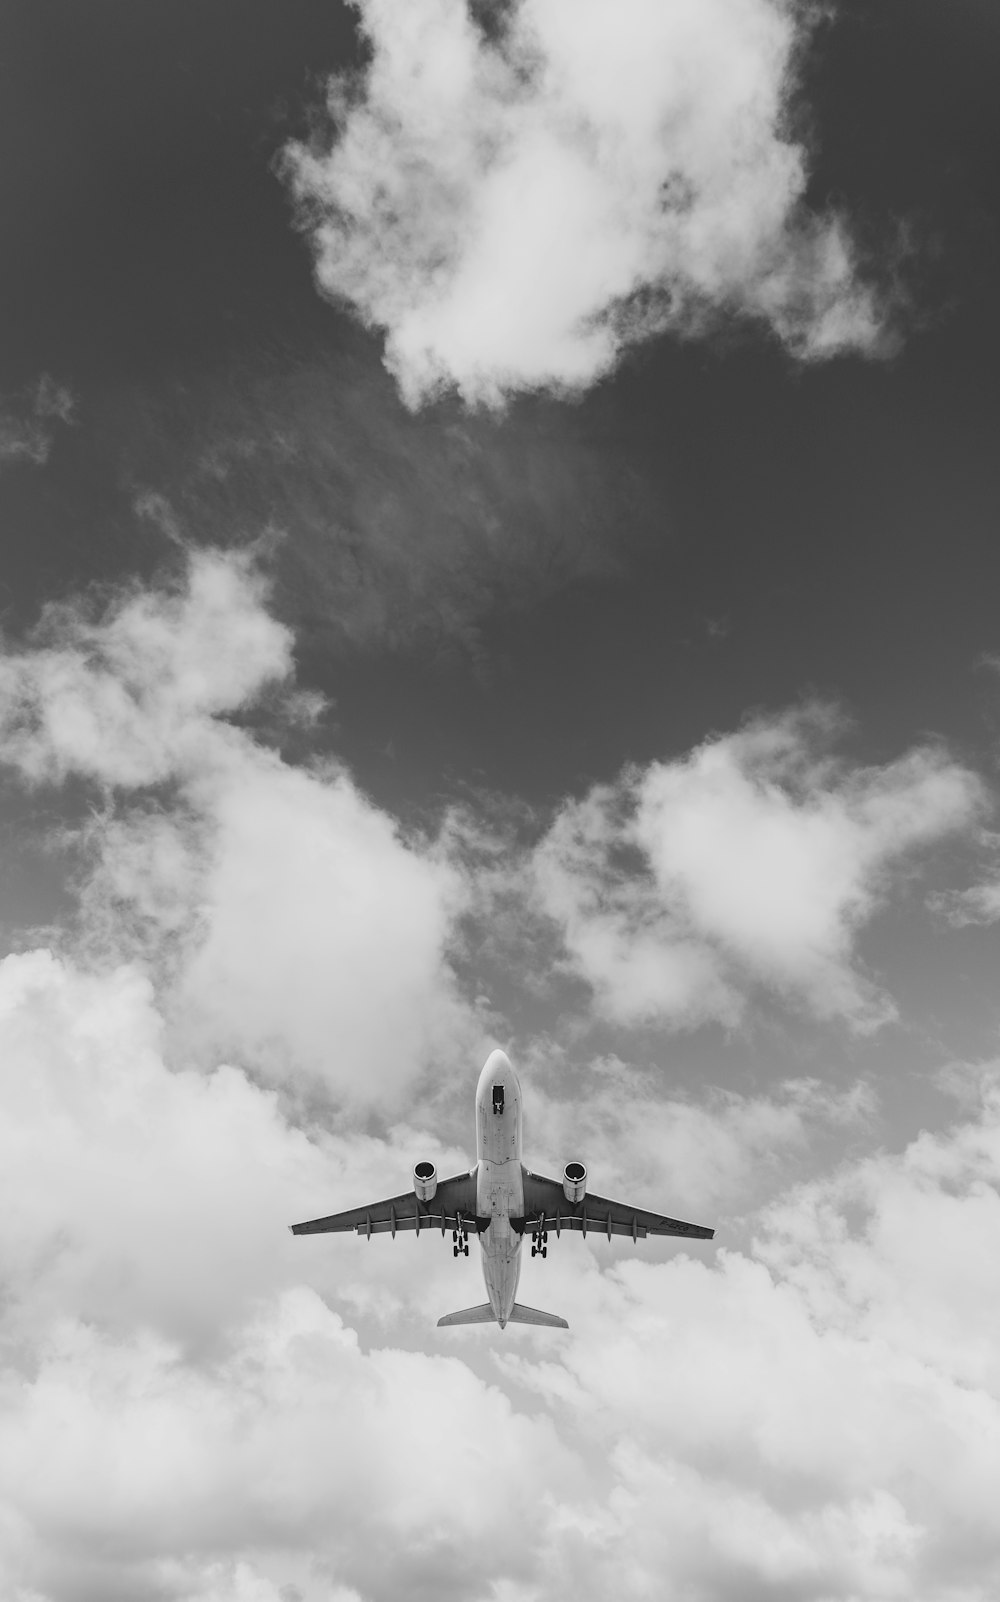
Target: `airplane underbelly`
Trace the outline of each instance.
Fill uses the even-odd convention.
[[[510,1239],[504,1240],[494,1224],[488,1233],[493,1239],[482,1238],[483,1262],[483,1273],[488,1299],[501,1327],[507,1322],[515,1302],[520,1270],[520,1255],[521,1237],[512,1231],[508,1231]]]
[[[487,1159],[480,1162],[477,1180],[477,1210],[480,1216],[490,1216],[490,1225],[479,1238],[483,1256],[483,1272],[489,1301],[501,1325],[506,1322],[514,1303],[520,1271],[521,1233],[512,1227],[511,1220],[523,1218],[523,1173],[520,1161],[492,1162]]]
[[[476,1096],[477,1148],[477,1215],[491,1221],[479,1236],[483,1257],[483,1273],[490,1304],[501,1326],[507,1322],[514,1303],[520,1269],[521,1233],[512,1227],[511,1220],[523,1219],[524,1209],[521,1155],[521,1094],[518,1078],[505,1054],[498,1049],[491,1053],[481,1073]]]

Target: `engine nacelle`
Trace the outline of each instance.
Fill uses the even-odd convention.
[[[567,1200],[572,1204],[577,1204],[583,1200],[586,1192],[587,1170],[581,1162],[571,1162],[565,1165],[563,1176],[563,1189]]]
[[[413,1170],[414,1189],[417,1199],[421,1202],[430,1202],[434,1197],[437,1186],[437,1171],[435,1165],[429,1161],[424,1160],[417,1163]]]

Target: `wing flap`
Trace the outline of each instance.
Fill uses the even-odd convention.
[[[636,1218],[634,1227],[632,1221],[625,1222],[609,1215],[599,1216],[588,1208],[586,1215],[573,1213],[568,1207],[566,1214],[556,1211],[549,1215],[533,1214],[522,1221],[511,1220],[511,1227],[520,1228],[522,1232],[532,1232],[540,1224],[545,1231],[559,1233],[564,1230],[575,1230],[584,1234],[595,1233],[610,1236],[615,1235],[644,1240],[649,1232],[648,1227]]]
[[[609,1240],[614,1235],[629,1236],[635,1241],[653,1234],[705,1240],[714,1238],[714,1229],[626,1205],[589,1192],[580,1203],[572,1204],[566,1200],[561,1183],[546,1177],[524,1171],[525,1218],[512,1226],[521,1228],[524,1233],[538,1228],[559,1233],[564,1229],[605,1234]]]
[[[459,1226],[468,1233],[481,1233],[490,1226],[491,1219],[487,1217],[478,1217],[465,1214],[436,1212],[429,1206],[425,1212],[422,1208],[418,1220],[417,1216],[396,1217],[394,1229],[415,1232],[426,1230],[444,1232],[456,1230]],[[358,1234],[363,1235],[393,1232],[392,1220],[372,1216],[370,1230],[366,1220],[353,1226]]]
[[[291,1225],[291,1232],[296,1235],[332,1232],[355,1232],[365,1235],[388,1232],[394,1234],[397,1230],[454,1229],[461,1227],[470,1232],[480,1232],[490,1221],[476,1218],[476,1180],[474,1174],[464,1173],[438,1183],[434,1198],[429,1203],[420,1203],[413,1190],[364,1207],[356,1208]]]

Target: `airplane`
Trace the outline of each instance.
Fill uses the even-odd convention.
[[[454,1256],[469,1255],[469,1232],[478,1234],[488,1302],[440,1317],[438,1327],[496,1322],[502,1331],[509,1322],[568,1329],[566,1319],[518,1303],[515,1299],[521,1265],[520,1255],[524,1234],[530,1234],[532,1256],[547,1257],[549,1236],[553,1228],[558,1239],[563,1229],[631,1237],[634,1243],[652,1234],[710,1240],[715,1230],[625,1205],[587,1192],[587,1168],[578,1160],[566,1163],[561,1182],[533,1173],[521,1161],[522,1094],[518,1078],[505,1052],[494,1049],[482,1069],[476,1092],[477,1161],[470,1171],[439,1181],[434,1163],[424,1160],[414,1164],[412,1190],[382,1202],[291,1225],[293,1235],[353,1231],[370,1239],[373,1234],[403,1230],[439,1229],[443,1238],[450,1229]]]

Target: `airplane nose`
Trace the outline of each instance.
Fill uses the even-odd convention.
[[[520,1094],[517,1075],[506,1053],[499,1048],[490,1052],[480,1074],[477,1089],[477,1104],[490,1104],[495,1087],[503,1087],[508,1097],[515,1098]]]

